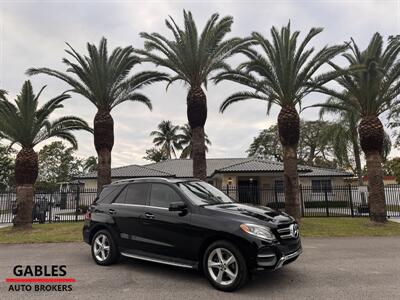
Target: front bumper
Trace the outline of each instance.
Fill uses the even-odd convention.
[[[276,270],[280,268],[285,264],[289,263],[297,259],[298,257],[302,252],[302,248],[299,248],[298,250],[292,253],[282,256],[277,263],[274,268],[274,270]]]
[[[264,247],[259,249],[256,258],[255,268],[259,270],[265,269],[276,270],[287,264],[292,262],[296,260],[300,255],[302,251],[301,243],[299,242],[296,247],[289,247],[292,249],[288,249],[286,246]]]

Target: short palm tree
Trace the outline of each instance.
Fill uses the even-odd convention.
[[[67,54],[71,56],[74,61],[64,58],[63,63],[67,66],[66,73],[61,72],[47,68],[32,68],[27,71],[27,75],[32,75],[42,73],[58,78],[70,85],[72,89],[69,91],[81,95],[92,103],[97,108],[97,112],[94,118],[94,142],[95,148],[98,154],[98,180],[97,184],[99,193],[105,184],[111,183],[111,153],[114,143],[114,121],[110,113],[112,109],[121,104],[128,101],[132,101],[141,103],[152,109],[151,101],[144,95],[137,91],[145,86],[158,81],[166,80],[169,78],[165,74],[153,71],[139,72],[129,76],[130,71],[137,65],[141,63],[141,59],[135,55],[131,46],[123,48],[117,47],[108,56],[107,45],[107,40],[102,38],[97,49],[95,45],[88,43],[87,48],[89,56],[83,56],[78,53],[68,44]]]
[[[55,110],[63,107],[62,102],[71,97],[67,94],[62,94],[47,102],[39,108],[38,106],[39,98],[44,88],[44,86],[36,96],[34,93],[30,81],[26,81],[23,86],[21,92],[17,97],[14,104],[6,100],[0,100],[0,131],[4,137],[13,144],[18,144],[21,148],[16,157],[15,168],[15,176],[17,188],[17,213],[13,221],[15,227],[30,228],[32,223],[33,191],[33,187],[38,175],[38,157],[33,148],[40,143],[54,137],[60,138],[69,142],[75,148],[77,148],[77,142],[75,136],[70,132],[76,130],[90,130],[87,123],[78,117],[70,116],[66,116],[50,121],[49,119]]]
[[[394,38],[389,40],[387,47],[383,50],[383,38],[379,33],[375,33],[365,51],[360,51],[356,43],[352,39],[351,52],[343,55],[350,65],[348,70],[343,70],[335,64],[331,63],[334,68],[343,74],[335,80],[345,91],[341,92],[325,87],[320,87],[319,91],[339,99],[339,103],[326,103],[318,106],[343,110],[353,110],[361,117],[358,126],[358,131],[361,147],[366,157],[369,191],[370,219],[376,222],[387,222],[382,167],[381,162],[385,136],[383,125],[379,118],[380,115],[391,109],[395,104],[400,105],[395,99],[400,95],[400,39]]]
[[[137,53],[143,55],[146,61],[153,62],[155,65],[165,67],[174,72],[169,84],[175,81],[180,80],[187,84],[189,89],[187,96],[187,113],[188,121],[193,133],[192,137],[193,151],[193,176],[200,179],[206,179],[206,171],[205,140],[204,127],[207,117],[207,99],[202,87],[207,87],[207,83],[210,77],[213,72],[226,66],[225,60],[233,54],[233,50],[244,44],[243,40],[238,38],[224,39],[227,33],[230,32],[233,18],[229,16],[219,19],[219,14],[213,14],[206,24],[199,36],[196,25],[190,12],[184,11],[184,29],[180,28],[173,19],[166,21],[166,25],[173,35],[173,39],[169,39],[157,33],[140,33],[141,37],[145,39],[144,50],[136,50]]]
[[[271,30],[272,42],[259,33],[255,32],[251,35],[252,43],[260,47],[262,53],[250,47],[244,50],[240,48],[240,52],[246,56],[248,60],[243,63],[236,69],[228,69],[217,76],[216,81],[229,80],[249,87],[251,91],[237,92],[227,98],[220,107],[221,112],[234,103],[245,100],[253,99],[265,101],[267,105],[267,113],[269,113],[272,106],[276,105],[282,107],[278,116],[278,126],[279,138],[283,148],[285,199],[286,211],[298,220],[300,216],[300,206],[298,188],[297,157],[297,149],[300,132],[300,119],[296,107],[301,107],[302,99],[315,90],[315,86],[319,86],[329,81],[329,77],[334,77],[333,72],[327,76],[316,76],[317,71],[327,62],[346,49],[346,46],[325,46],[313,56],[314,48],[307,48],[310,41],[321,32],[323,28],[312,28],[302,42],[298,44],[299,31],[291,32],[290,23],[279,31],[273,26]]]
[[[180,138],[180,143],[182,147],[182,151],[180,157],[181,158],[193,158],[192,153],[193,148],[192,137],[192,130],[189,124],[185,124],[185,125],[180,127],[181,131]],[[206,133],[205,135],[205,151],[208,152],[208,146],[210,146],[211,142],[208,137]]]
[[[150,132],[150,136],[154,136],[153,142],[156,146],[161,148],[161,151],[163,151],[168,159],[171,159],[173,155],[176,159],[176,151],[181,149],[180,139],[181,139],[179,132],[180,127],[176,125],[173,125],[171,121],[167,120],[168,121],[162,121],[158,126],[158,130]]]

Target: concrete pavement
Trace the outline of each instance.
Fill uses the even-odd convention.
[[[224,293],[213,289],[202,275],[194,271],[134,260],[123,260],[114,266],[104,267],[96,265],[92,260],[88,246],[82,243],[38,244],[24,245],[0,245],[0,299],[120,299],[243,299],[400,299],[400,237],[373,237],[369,238],[303,238],[304,253],[297,261],[276,272],[257,275],[236,293]],[[10,284],[4,282],[5,278],[13,276],[12,269],[16,264],[27,265],[58,265],[63,264],[67,265],[67,276],[76,278],[77,282],[72,284],[72,292],[8,292]]]

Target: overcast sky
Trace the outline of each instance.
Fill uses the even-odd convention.
[[[269,37],[269,30],[273,25],[280,27],[291,20],[292,28],[301,31],[301,38],[312,27],[323,27],[324,31],[314,39],[313,45],[317,48],[327,44],[343,43],[353,37],[362,48],[366,46],[375,31],[380,32],[386,39],[389,34],[400,34],[400,1],[349,1],[343,0],[327,1],[106,1],[0,1],[0,87],[9,91],[10,97],[14,98],[27,78],[25,71],[30,67],[49,67],[64,71],[66,67],[61,63],[66,41],[81,53],[85,53],[86,42],[97,43],[103,35],[108,39],[110,52],[113,47],[132,45],[139,49],[144,45],[138,34],[143,31],[160,33],[172,37],[163,22],[169,15],[182,25],[182,10],[186,9],[192,12],[200,30],[212,13],[218,12],[221,16],[230,15],[234,17],[233,29],[229,36],[247,36],[253,31],[258,31]],[[142,104],[128,102],[117,107],[112,113],[115,123],[115,145],[113,151],[113,166],[147,163],[142,159],[146,149],[153,147],[149,134],[161,120],[170,120],[175,124],[184,124],[186,120],[186,99],[187,87],[177,82],[166,91],[164,82],[146,88],[142,90],[152,101],[154,108],[151,112]],[[222,83],[216,86],[210,84],[207,92],[208,104],[208,115],[206,130],[212,143],[207,157],[243,157],[254,136],[261,130],[275,123],[278,111],[276,107],[268,117],[265,104],[255,101],[247,101],[234,105],[223,114],[218,113],[219,104],[230,94],[241,89],[237,84]],[[57,116],[67,114],[82,117],[91,124],[96,111],[93,105],[83,98],[72,93],[72,99],[66,101],[65,107]],[[40,75],[31,78],[36,92],[43,84],[48,86],[42,97],[42,102],[59,94],[69,87],[56,79]],[[78,155],[84,157],[95,155],[92,136],[86,133],[78,133],[79,148]],[[302,113],[302,118],[309,120],[318,119],[318,110],[310,110]],[[308,104],[324,100],[324,96],[312,95],[304,101]],[[138,70],[155,68],[151,65],[142,65]],[[235,65],[241,59],[238,57],[230,61]],[[399,155],[398,150],[391,155]]]

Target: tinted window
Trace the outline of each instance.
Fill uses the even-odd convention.
[[[127,195],[127,188],[125,187],[116,198],[114,202],[115,203],[125,203],[126,193]]]
[[[152,184],[150,200],[150,205],[152,206],[168,208],[170,203],[180,201],[182,201],[179,195],[170,187],[164,184]]]
[[[101,203],[110,204],[114,200],[117,195],[121,190],[124,187],[120,185],[113,186],[111,185],[106,187],[102,190],[102,191],[98,200],[97,199],[97,203]]]
[[[126,192],[125,203],[128,204],[145,205],[146,203],[148,192],[148,187],[149,185],[145,183],[139,183],[135,184],[131,184],[126,188]]]

